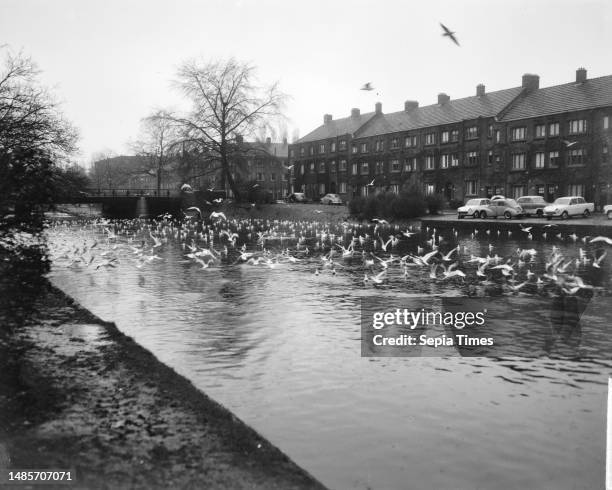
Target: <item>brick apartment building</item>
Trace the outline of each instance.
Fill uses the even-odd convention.
[[[484,85],[478,85],[474,96],[452,100],[447,94],[439,94],[437,104],[420,107],[417,101],[407,101],[403,111],[384,114],[380,103],[376,104],[374,112],[361,115],[358,109],[353,109],[350,117],[333,120],[331,115],[324,115],[324,124],[289,146],[289,164],[293,166],[294,189],[315,198],[329,192],[339,193],[345,200],[384,190],[396,192],[415,185],[426,194],[442,194],[447,200],[499,194],[515,197],[538,194],[550,201],[562,195],[581,195],[599,205],[612,201],[612,165],[608,154],[612,136],[612,75],[588,80],[586,69],[579,68],[574,82],[540,89],[538,75],[524,74],[521,86],[487,93]]]

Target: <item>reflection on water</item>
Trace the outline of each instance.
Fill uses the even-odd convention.
[[[466,279],[430,278],[431,268],[391,263],[381,285],[364,284],[364,273],[379,274],[382,264],[364,265],[371,250],[381,259],[431,250],[431,233],[404,239],[387,252],[374,248],[373,227],[359,228],[297,223],[236,223],[237,242],[219,234],[222,225],[216,225],[212,245],[223,256],[206,268],[187,256],[193,242],[199,249],[212,246],[205,229],[128,222],[112,225],[60,224],[48,230],[54,257],[52,280],[97,315],[116,322],[122,331],[131,336],[255,428],[331,488],[599,488],[604,480],[606,378],[611,371],[609,334],[610,268],[604,259],[596,268],[586,259],[602,255],[596,243],[537,237],[530,241],[507,237],[444,236],[439,248],[445,254],[458,244],[457,257]],[[494,327],[503,330],[517,352],[494,358],[460,357],[361,358],[360,299],[375,296],[406,304],[432,294],[440,297],[467,296],[483,301],[504,320]],[[581,278],[588,287],[576,293],[559,293],[552,280],[536,283],[553,269],[546,263],[556,254],[563,259],[560,268],[571,259],[571,275]],[[470,259],[498,255],[503,265],[509,257],[518,272],[511,279],[491,267],[482,279],[476,274],[479,265]],[[334,243],[347,247],[352,234],[359,238],[354,257],[336,257],[332,266],[322,260]],[[266,248],[271,251],[259,266],[239,259],[243,242],[248,253]],[[516,249],[535,249],[535,259],[519,266]],[[159,257],[148,261],[137,250],[145,240],[145,250],[153,246],[155,238],[161,243],[145,255]],[[265,243],[257,243],[260,230],[269,230]],[[533,276],[521,288],[527,269]]]

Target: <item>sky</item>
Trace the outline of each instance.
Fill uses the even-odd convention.
[[[441,91],[455,99],[475,95],[476,85],[482,82],[488,91],[520,86],[523,73],[539,74],[541,87],[574,81],[576,68],[586,67],[589,78],[612,74],[612,2],[608,0],[425,0],[307,0],[173,0],[0,0],[0,46],[29,55],[42,70],[41,79],[62,103],[63,112],[80,131],[80,152],[75,159],[86,167],[98,151],[130,154],[130,143],[138,139],[141,119],[157,108],[181,109],[186,104],[172,85],[178,66],[187,59],[217,60],[232,57],[256,66],[258,78],[263,85],[278,81],[282,91],[288,95],[285,126],[290,142],[296,134],[303,136],[323,123],[323,114],[330,113],[335,118],[347,117],[354,106],[365,112],[373,111],[376,102],[382,102],[383,112],[401,111],[405,100],[418,100],[421,106],[435,103]],[[457,34],[459,47],[442,35],[441,22]],[[376,89],[367,93],[359,88],[369,81]]]

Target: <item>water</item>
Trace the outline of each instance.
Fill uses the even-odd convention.
[[[551,310],[550,285],[537,289],[534,278],[542,277],[554,245],[565,258],[601,256],[599,245],[551,237],[526,240],[519,231],[512,237],[456,235],[448,231],[439,249],[446,253],[458,243],[460,268],[466,272],[467,280],[430,279],[428,267],[410,267],[407,279],[398,264],[391,264],[385,283],[376,287],[363,283],[365,269],[361,255],[347,261],[337,257],[334,275],[321,259],[334,241],[346,245],[349,235],[389,234],[389,229],[349,228],[301,223],[248,223],[232,226],[238,233],[234,247],[219,233],[226,225],[216,225],[213,245],[218,251],[228,247],[228,257],[205,269],[185,256],[192,240],[201,247],[208,246],[197,227],[148,226],[138,220],[111,225],[57,224],[47,232],[54,258],[51,280],[100,317],[116,322],[121,329],[265,436],[323,483],[334,489],[457,488],[602,488],[605,470],[605,412],[607,379],[612,367],[609,335],[610,269],[604,257],[600,270],[588,263],[572,264],[585,283],[597,286],[582,319],[582,344],[566,346],[560,341],[551,347],[542,333],[526,331],[524,320],[532,315],[547,318]],[[480,297],[508,315],[508,333],[533,346],[541,358],[513,357],[502,358],[460,357],[361,358],[360,301],[365,297],[388,297],[390,301],[418,302],[422,294]],[[496,270],[485,283],[475,277],[476,265],[468,263],[471,255],[513,257],[518,247],[536,249],[533,279],[516,294]],[[270,230],[265,246],[274,258],[285,247],[301,260],[256,266],[238,262],[238,248],[245,242],[249,251],[258,251],[257,231]],[[431,231],[401,241],[392,252],[397,255],[428,247]],[[147,263],[135,251],[145,239],[148,251],[156,238],[162,244],[144,255],[158,255]],[[373,250],[372,239],[355,248]],[[377,246],[375,253],[382,258],[390,257]]]

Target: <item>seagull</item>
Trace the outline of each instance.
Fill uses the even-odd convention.
[[[445,32],[441,35],[449,37],[457,46],[460,46],[459,43],[454,35],[455,33],[449,30],[444,24],[440,23],[440,25],[444,31]]]
[[[373,179],[369,184],[368,182],[367,186],[373,186],[375,182],[375,179]]]
[[[363,85],[360,90],[369,91],[375,90],[374,89],[374,88],[371,84],[371,82],[368,82]]]
[[[532,227],[524,227],[521,225],[520,227],[521,231],[528,233],[531,231]]]
[[[577,144],[577,141],[574,141],[562,140],[563,142],[568,148]]]
[[[609,245],[612,245],[612,239],[603,236],[599,236],[590,240],[589,243],[594,243],[603,242]]]
[[[214,211],[210,214],[210,218],[212,219],[219,218],[224,220],[228,220],[223,212],[214,212]]]
[[[377,218],[373,218],[372,221],[375,222],[376,222],[382,225],[389,225],[389,222],[386,220]]]

